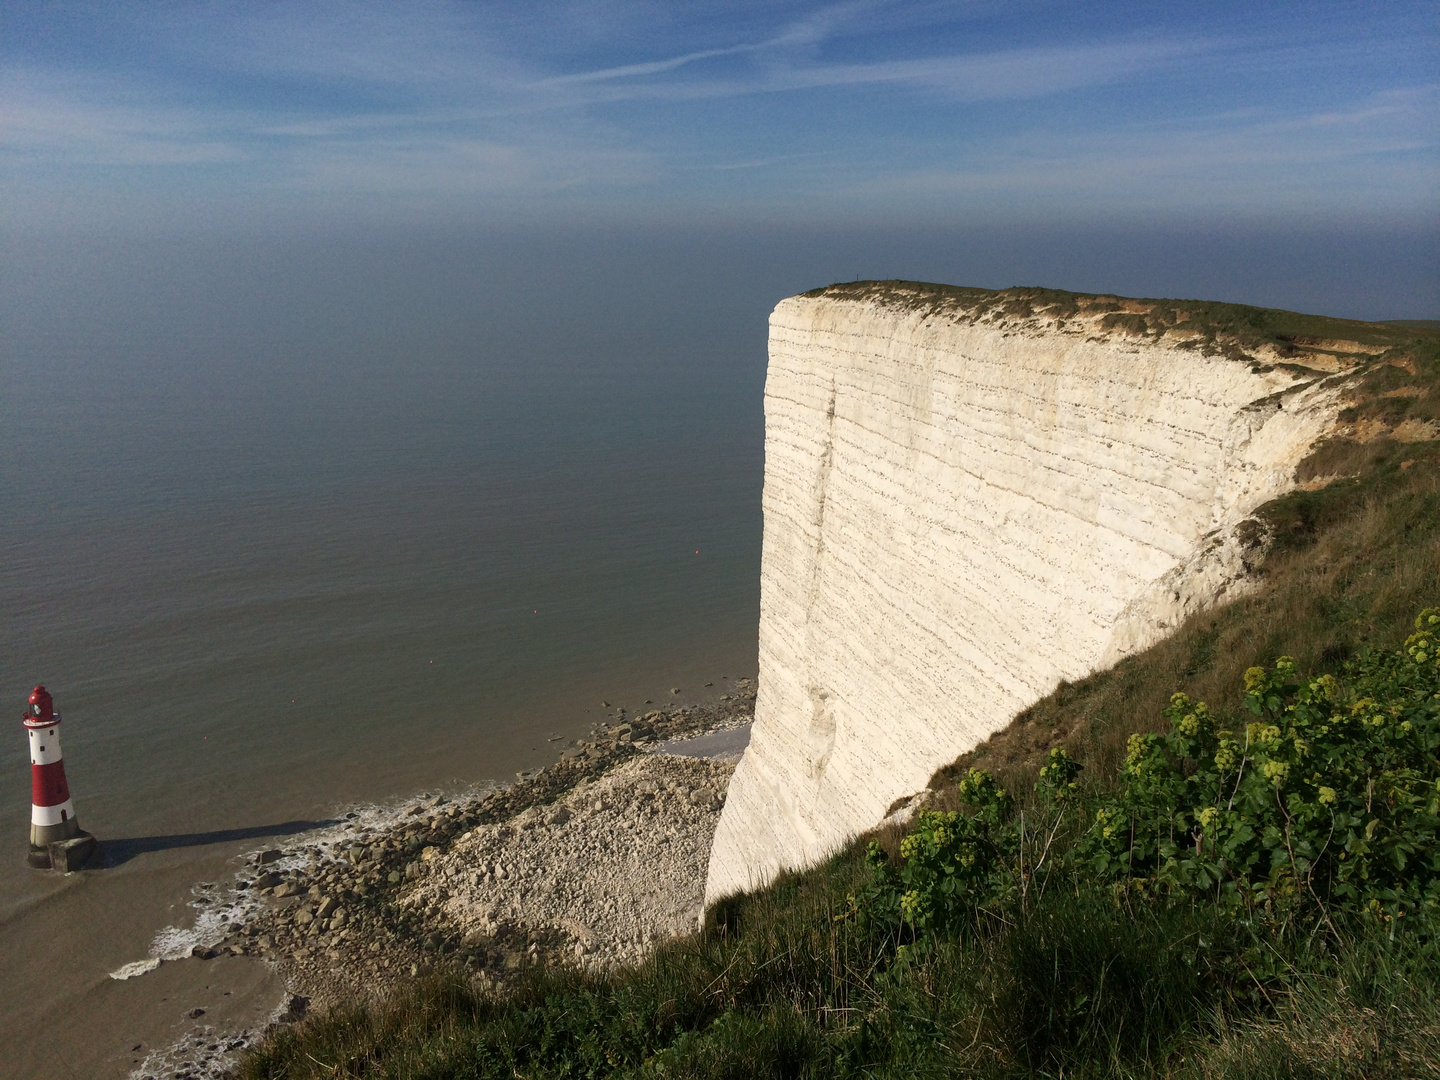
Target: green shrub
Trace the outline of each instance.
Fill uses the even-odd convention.
[[[1073,883],[1113,881],[1125,897],[1208,904],[1276,931],[1302,916],[1336,931],[1335,915],[1431,926],[1440,893],[1440,608],[1426,608],[1401,650],[1368,652],[1346,666],[1344,682],[1329,675],[1303,681],[1290,657],[1281,657],[1270,671],[1252,667],[1245,675],[1244,727],[1223,728],[1206,705],[1177,692],[1165,712],[1171,731],[1131,736],[1117,791],[1089,803],[1093,821],[1066,852]],[[1004,918],[1045,884],[1060,862],[1067,808],[1079,804],[1078,765],[1056,747],[1041,770],[1029,819],[990,774],[973,768],[957,787],[962,811],[922,811],[900,847],[901,865],[895,867],[877,843],[869,846],[872,879],[858,904],[872,922],[894,926],[905,942],[924,942],[926,934],[961,934],[989,915]]]
[[[863,908],[872,922],[889,923],[914,935],[926,931],[959,934],[984,910],[1000,908],[1013,901],[1027,899],[1037,874],[1046,874],[1055,864],[1051,857],[1066,803],[1075,797],[1080,766],[1060,747],[1051,751],[1036,784],[1040,817],[1016,814],[1013,797],[984,770],[972,769],[956,788],[960,799],[970,812],[922,810],[899,848],[904,863],[896,869],[880,845],[872,841],[866,851],[873,875]]]
[[[1221,728],[1205,704],[1176,693],[1166,711],[1170,733],[1132,736],[1119,791],[1096,808],[1094,824],[1075,848],[1079,864],[1130,889],[1172,898],[1212,899],[1222,907],[1284,921],[1302,912],[1328,919],[1332,913],[1429,922],[1440,898],[1440,758],[1440,670],[1436,654],[1440,609],[1429,608],[1416,619],[1416,631],[1399,651],[1371,651],[1346,666],[1346,685],[1330,676],[1302,681],[1289,657],[1282,657],[1270,672],[1257,667],[1247,671],[1244,707],[1253,719],[1235,731]]]

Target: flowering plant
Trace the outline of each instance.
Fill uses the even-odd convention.
[[[1331,676],[1302,680],[1292,659],[1282,656],[1270,671],[1254,666],[1246,674],[1244,708],[1253,719],[1233,730],[1221,729],[1205,705],[1177,692],[1164,712],[1172,727],[1168,733],[1131,736],[1117,796],[1100,802],[1089,830],[1074,849],[1076,863],[1131,890],[1163,897],[1210,897],[1223,907],[1280,920],[1306,908],[1327,919],[1334,908],[1391,922],[1434,914],[1440,893],[1440,686],[1440,607],[1422,610],[1402,650],[1367,653],[1346,668],[1347,688]]]
[[[877,843],[872,842],[867,852],[873,874],[867,911],[892,918],[912,930],[960,930],[982,908],[1025,896],[1037,871],[1045,866],[1059,821],[1058,807],[1077,790],[1075,778],[1081,767],[1061,748],[1052,749],[1035,788],[1053,811],[1047,819],[1029,823],[1014,811],[1014,799],[988,772],[972,768],[956,789],[966,811],[922,810],[900,846],[902,864],[896,869]]]

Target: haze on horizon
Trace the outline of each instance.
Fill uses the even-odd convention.
[[[167,333],[269,306],[280,322],[387,322],[394,325],[485,295],[502,322],[566,295],[583,317],[666,307],[674,320],[758,321],[779,296],[834,280],[898,276],[997,287],[1014,284],[1233,300],[1369,319],[1440,315],[1440,25],[1429,2],[1069,3],[1041,0],[780,2],[340,3],[288,2],[8,5],[1,14],[0,274],[6,282],[0,313],[21,352],[56,335]]]

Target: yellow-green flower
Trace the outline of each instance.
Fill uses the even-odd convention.
[[[1145,734],[1136,733],[1131,735],[1127,742],[1127,754],[1125,768],[1129,771],[1137,775],[1142,771],[1141,762],[1149,751],[1153,736]]]
[[[1246,727],[1247,743],[1254,745],[1258,744],[1272,750],[1278,747],[1281,734],[1279,727],[1275,725],[1258,722],[1252,722]]]

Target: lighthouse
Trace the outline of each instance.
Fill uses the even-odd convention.
[[[98,847],[93,837],[81,831],[77,821],[64,770],[59,735],[60,716],[55,713],[52,696],[43,685],[37,685],[31,693],[23,718],[29,741],[32,767],[32,812],[29,861],[32,866],[70,871],[78,869],[97,853]]]

